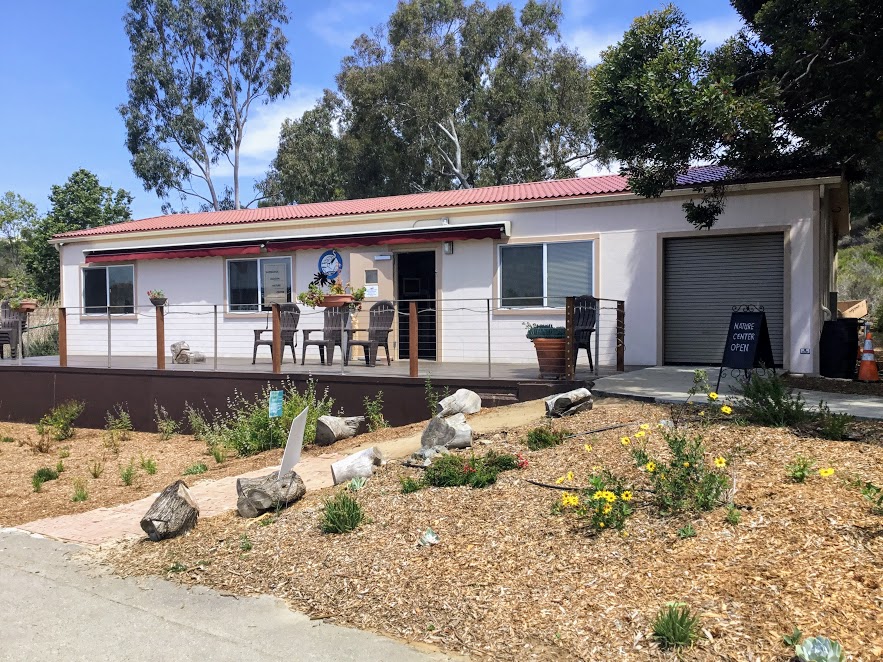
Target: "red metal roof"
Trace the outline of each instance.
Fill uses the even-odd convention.
[[[66,233],[55,236],[61,238],[115,235],[125,233],[247,224],[261,222],[326,218],[367,214],[414,211],[540,200],[550,200],[624,193],[629,191],[627,179],[619,174],[458,190],[329,202],[225,211],[166,215]],[[727,177],[729,169],[718,166],[697,166],[678,178],[678,186],[694,186],[718,181]]]

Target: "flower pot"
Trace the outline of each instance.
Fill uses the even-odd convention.
[[[334,308],[343,306],[353,302],[353,296],[350,294],[327,294],[324,296],[321,306],[328,308]]]
[[[22,299],[18,306],[12,309],[17,312],[32,312],[36,310],[37,306],[37,299]]]
[[[539,366],[540,378],[547,379],[558,379],[563,378],[566,374],[566,338],[534,338],[532,341],[535,347]]]
[[[167,297],[150,297],[150,302],[155,306],[164,306],[167,301]]]

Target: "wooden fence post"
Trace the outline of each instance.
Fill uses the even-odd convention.
[[[572,380],[575,378],[574,341],[574,297],[568,296],[566,300],[565,326],[566,332],[565,336],[566,340],[565,353],[565,376],[567,380]]]
[[[63,368],[68,366],[67,340],[66,308],[62,307],[58,309],[58,338],[59,360],[59,366]]]
[[[416,301],[409,301],[409,377],[418,377],[418,329],[417,306]]]
[[[274,303],[272,307],[272,368],[274,373],[279,374],[283,371],[281,369],[282,363],[282,348],[281,325],[281,312],[279,304]]]
[[[625,316],[624,301],[619,300],[617,303],[616,341],[616,369],[619,373],[624,371],[624,354],[625,346],[624,342],[625,334]]]
[[[164,305],[155,306],[156,314],[156,364],[157,370],[165,370],[165,341],[164,318]]]

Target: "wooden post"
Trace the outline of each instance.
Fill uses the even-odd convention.
[[[59,366],[63,368],[68,366],[67,342],[66,308],[62,307],[58,309],[58,338],[59,360]]]
[[[616,338],[616,370],[620,372],[624,372],[624,353],[625,347],[624,343],[625,333],[625,318],[624,301],[617,301],[617,315]]]
[[[155,306],[156,314],[156,364],[157,370],[165,370],[165,342],[164,319],[164,305]]]
[[[272,356],[273,372],[277,374],[281,373],[282,357],[281,317],[280,307],[275,302],[272,306]]]
[[[566,340],[565,351],[565,378],[572,381],[575,377],[574,342],[574,297],[568,296],[566,300],[565,326],[566,332],[565,336]]]
[[[418,329],[417,306],[416,301],[409,301],[409,377],[418,377]]]

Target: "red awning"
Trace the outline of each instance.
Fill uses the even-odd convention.
[[[212,248],[194,248],[151,251],[147,250],[132,252],[105,254],[90,254],[85,257],[86,263],[123,262],[127,261],[161,259],[197,258],[204,257],[251,255],[259,254],[261,250],[259,245]]]
[[[312,249],[360,247],[365,246],[388,245],[466,240],[473,239],[498,239],[503,236],[504,226],[500,225],[477,227],[460,227],[453,226],[443,229],[419,230],[343,236],[319,237],[273,241],[267,243],[267,251],[272,252],[279,252]]]

